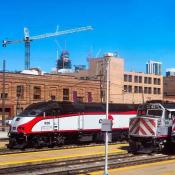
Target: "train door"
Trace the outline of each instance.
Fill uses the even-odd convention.
[[[83,130],[84,128],[84,115],[80,113],[79,112],[78,121],[78,128],[79,130]]]
[[[59,129],[59,117],[58,119],[56,115],[56,118],[54,115],[53,122],[53,129],[54,131],[58,131]]]
[[[50,111],[50,115],[53,116],[53,130],[55,131],[59,130],[59,119],[60,113],[60,109],[51,109]]]
[[[61,113],[61,109],[57,108],[56,110],[55,108],[55,114],[56,118],[55,116],[53,123],[54,123],[54,128],[55,130],[59,130],[59,122],[60,124],[59,120]]]

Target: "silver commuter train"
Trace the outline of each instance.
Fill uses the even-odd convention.
[[[97,142],[103,140],[103,134],[101,131],[101,127],[100,120],[106,117],[105,109],[105,104],[99,103],[80,103],[62,102],[51,101],[47,102],[41,102],[32,104],[25,109],[22,113],[18,115],[12,120],[10,129],[9,134],[9,142],[8,147],[11,148],[41,147],[46,146],[51,147],[61,145],[67,143],[74,143],[86,141],[91,142]],[[116,140],[125,138],[128,138],[129,118],[136,116],[137,109],[138,105],[130,104],[109,104],[109,119],[113,120],[112,140]]]
[[[175,125],[175,103],[164,103],[160,102],[162,103],[147,103],[139,106],[138,110],[137,115],[136,117],[130,119],[129,128],[129,144],[130,148],[129,151],[133,153],[146,153],[159,152],[172,150],[173,146],[172,138],[173,120]]]

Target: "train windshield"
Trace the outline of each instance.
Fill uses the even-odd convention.
[[[139,116],[150,117],[154,117],[158,118],[156,117],[161,117],[163,112],[163,111],[162,107],[157,104],[147,104],[139,106],[137,115]]]
[[[156,110],[150,109],[152,110],[148,110],[147,115],[150,116],[151,115],[153,117],[161,117],[163,112],[162,110]]]
[[[31,110],[27,109],[25,110],[17,116],[27,117],[30,116],[28,117],[34,116],[43,115],[42,112],[43,114],[43,110],[41,109],[29,109]]]
[[[19,116],[24,117],[28,117],[43,116],[45,112],[45,115],[58,115],[60,113],[60,109],[59,108],[58,103],[54,102],[56,103],[52,102],[53,103],[49,102],[51,103],[47,102],[49,103],[43,102],[39,102],[41,103],[35,103],[28,106],[23,112],[18,115]]]

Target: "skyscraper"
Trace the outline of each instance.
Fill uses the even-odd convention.
[[[175,76],[175,68],[169,68],[167,69],[166,70],[166,76]]]
[[[149,74],[161,75],[162,73],[162,63],[161,62],[151,61],[151,60],[147,62],[146,65],[146,73]]]

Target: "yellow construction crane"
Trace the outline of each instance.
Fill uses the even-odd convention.
[[[25,27],[24,30],[24,38],[20,40],[3,40],[2,42],[2,46],[5,47],[9,44],[12,44],[24,42],[25,46],[25,69],[30,69],[30,42],[34,40],[42,39],[46,38],[53,37],[61,35],[69,34],[77,32],[85,31],[89,30],[93,30],[94,29],[90,26],[85,26],[87,27],[83,27],[71,29],[61,31],[57,31],[52,33],[48,33],[35,36],[31,36],[30,38],[29,33],[29,29]]]

